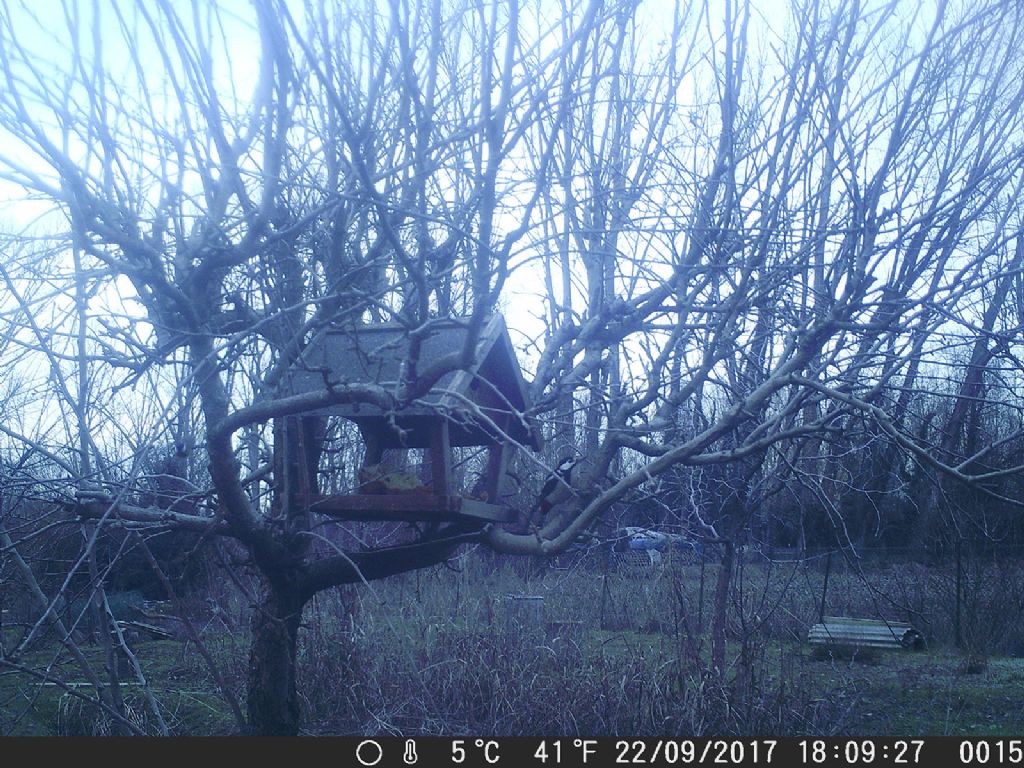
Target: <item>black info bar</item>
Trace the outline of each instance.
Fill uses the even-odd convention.
[[[273,761],[285,768],[295,768],[296,760],[317,759],[319,765],[361,768],[488,768],[499,766],[510,768],[611,768],[615,766],[781,766],[785,768],[804,766],[991,766],[1024,765],[1024,738],[1012,737],[824,737],[674,738],[492,737],[323,737],[290,739],[237,737],[149,739],[104,738],[0,739],[6,765],[19,766],[25,758],[37,763],[50,751],[65,752],[80,762],[94,756],[122,762],[150,756],[158,750],[161,759],[201,759],[259,757],[262,762]]]

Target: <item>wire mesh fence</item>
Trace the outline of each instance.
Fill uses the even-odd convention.
[[[827,615],[910,623],[922,633],[929,647],[958,648],[968,653],[1024,655],[1024,575],[1024,558],[1017,547],[989,544],[983,549],[953,546],[945,553],[925,555],[915,548],[797,549],[736,547],[728,575],[729,626],[734,635],[753,630],[769,638],[803,640],[809,628]],[[577,596],[564,607],[576,617],[611,628],[659,629],[685,620],[695,628],[707,627],[712,618],[714,593],[723,578],[723,547],[706,547],[699,551],[677,549],[616,551],[609,546],[596,546],[551,558],[547,592]],[[560,611],[558,598],[549,601],[550,611]],[[575,616],[589,610],[598,616]],[[581,590],[592,597],[578,600]]]

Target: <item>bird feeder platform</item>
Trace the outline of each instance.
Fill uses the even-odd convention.
[[[349,519],[411,521],[424,520],[453,521],[468,517],[491,522],[514,522],[514,512],[507,507],[461,496],[439,496],[432,494],[382,495],[350,494],[313,497],[309,505],[310,511],[330,517]]]

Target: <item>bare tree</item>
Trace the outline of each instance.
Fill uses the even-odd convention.
[[[793,5],[787,35],[776,39],[758,20],[752,3],[727,3],[720,17],[709,8],[699,23],[712,31],[707,58],[689,73],[693,104],[657,143],[661,156],[633,195],[660,204],[662,213],[614,231],[619,251],[645,253],[646,280],[627,280],[621,255],[617,275],[620,295],[602,304],[587,294],[580,320],[551,334],[533,385],[537,400],[569,386],[578,390],[611,365],[622,384],[597,389],[608,401],[604,424],[587,423],[599,440],[596,467],[577,485],[581,491],[532,538],[491,530],[491,544],[510,551],[554,551],[566,545],[624,496],[672,467],[737,463],[739,483],[777,448],[815,498],[830,498],[826,448],[852,415],[867,417],[881,439],[964,482],[978,477],[965,462],[944,460],[906,417],[908,402],[928,386],[920,371],[933,365],[951,318],[982,296],[996,275],[1013,275],[1000,256],[1019,233],[1019,220],[1011,213],[1021,179],[1020,90],[1013,51],[1021,31],[1018,12],[1001,4],[969,9],[944,6],[908,17],[897,3],[870,8],[849,4],[831,11],[819,2]],[[751,508],[730,502],[730,507],[699,511],[698,519],[722,521],[711,534],[732,541],[749,522]],[[646,458],[604,489],[600,483],[623,450]],[[724,661],[724,609],[730,571],[722,569],[715,660]],[[661,230],[679,234],[659,248],[649,245]],[[643,362],[630,369],[615,350],[625,350]]]
[[[196,4],[185,14],[168,5],[122,11],[68,3],[58,45],[67,56],[45,62],[21,30],[47,36],[27,8],[6,8],[3,19],[4,127],[27,151],[4,155],[5,178],[52,201],[68,232],[64,243],[79,256],[77,286],[96,297],[92,340],[80,321],[80,343],[69,359],[128,371],[132,383],[165,386],[153,369],[184,371],[180,383],[198,409],[214,502],[191,509],[155,509],[132,504],[118,478],[94,477],[90,456],[75,475],[101,488],[79,489],[79,511],[101,525],[168,525],[237,540],[248,550],[263,578],[263,597],[254,612],[248,703],[250,729],[260,733],[295,733],[299,721],[294,652],[303,605],[316,592],[336,585],[382,577],[444,560],[461,541],[480,538],[479,526],[451,525],[391,548],[323,555],[314,551],[309,516],[287,493],[293,473],[315,472],[316,451],[305,468],[295,466],[297,434],[285,428],[275,434],[274,482],[278,498],[270,509],[253,502],[236,457],[235,435],[269,421],[335,402],[364,401],[392,408],[427,391],[442,374],[472,364],[478,337],[509,274],[510,255],[531,217],[537,195],[509,206],[503,185],[531,125],[550,116],[546,89],[563,57],[586,48],[598,6],[581,8],[571,34],[533,8],[433,3],[321,7],[258,3],[250,21],[222,15],[217,7]],[[465,349],[421,377],[412,374],[401,392],[360,385],[289,398],[275,397],[275,385],[316,328],[380,316],[404,323],[415,340],[430,331],[432,318],[455,311],[469,317]],[[241,43],[261,50],[258,71],[242,71],[231,50]],[[79,436],[101,455],[103,442],[88,433],[90,413],[82,402]],[[117,314],[115,292],[129,287],[139,309]],[[522,224],[496,231],[495,220],[513,213]],[[541,34],[523,41],[519,29],[532,23]],[[52,355],[53,344],[41,337],[36,348]],[[251,98],[234,90],[251,78]],[[68,390],[63,401],[73,406],[80,401]]]
[[[1002,307],[1019,266],[1005,256],[1021,232],[1017,203],[1024,172],[1021,132],[1020,10],[1009,3],[908,10],[895,1],[874,6],[796,2],[779,30],[750,1],[709,4],[665,21],[630,2],[544,3],[379,2],[297,5],[267,0],[241,19],[207,3],[96,7],[65,3],[63,29],[39,22],[26,7],[5,5],[0,22],[2,177],[48,207],[50,261],[25,263],[5,278],[10,286],[55,284],[74,300],[18,308],[35,333],[25,347],[60,371],[68,435],[56,455],[91,531],[112,525],[173,527],[238,542],[261,575],[252,624],[247,728],[264,735],[297,733],[296,644],[304,605],[318,591],[439,563],[468,540],[513,554],[550,554],[568,546],[623,498],[669,471],[718,472],[724,487],[752,487],[780,465],[818,492],[828,488],[830,442],[856,415],[896,450],[964,482],[992,476],[993,470],[933,448],[908,416],[954,325],[960,343],[1014,344],[1012,332],[969,320],[974,306]],[[531,528],[461,523],[428,527],[398,545],[343,552],[321,546],[311,516],[290,490],[316,477],[329,425],[320,417],[288,420],[337,403],[367,403],[390,413],[427,392],[446,373],[471,367],[479,336],[510,282],[539,276],[548,293],[530,417],[554,416],[560,445],[580,442],[589,462],[560,493],[552,513]],[[396,389],[347,382],[294,396],[277,386],[317,330],[379,319],[403,323],[410,341],[406,377]],[[170,444],[201,454],[205,470],[178,487],[190,504],[146,505],[131,497],[145,439],[119,453],[118,427],[98,422],[126,383],[157,404],[151,422],[178,433]],[[700,497],[713,508],[693,510],[705,536],[733,544],[757,511],[749,496],[720,493]],[[438,320],[465,316],[465,346],[425,370],[418,349]],[[716,595],[715,667],[725,668],[724,614],[732,576],[727,561]],[[1011,429],[970,445],[975,457],[1020,433]],[[276,498],[265,504],[258,488],[269,481]],[[651,48],[659,24],[664,45]]]

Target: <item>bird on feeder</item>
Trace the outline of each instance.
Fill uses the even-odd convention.
[[[551,509],[563,498],[560,489],[564,486],[568,486],[571,491],[572,474],[579,462],[573,457],[567,456],[561,459],[542,487],[539,497],[531,513],[531,519],[535,519],[538,514],[541,522]]]

